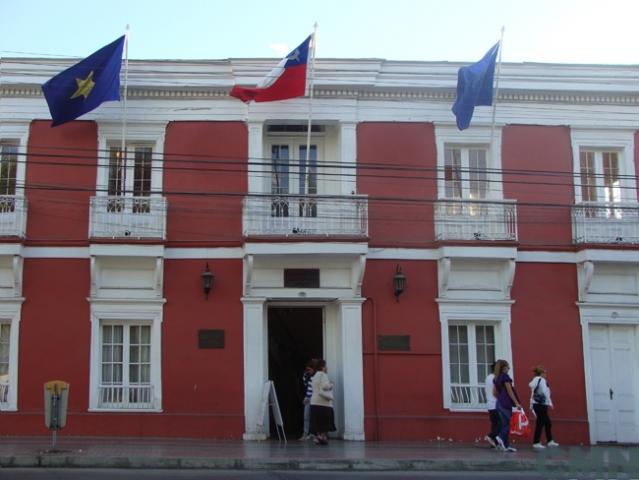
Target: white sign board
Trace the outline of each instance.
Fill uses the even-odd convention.
[[[258,422],[258,426],[263,428],[268,406],[270,406],[276,425],[284,429],[283,421],[276,392],[273,381],[269,380],[264,385],[262,393],[262,398],[260,408],[260,414]]]

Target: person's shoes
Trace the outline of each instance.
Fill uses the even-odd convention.
[[[551,447],[559,447],[559,444],[553,440],[552,440],[546,444],[548,445],[546,446]]]
[[[326,439],[320,439],[319,441],[320,445],[328,445],[328,440]]]
[[[509,452],[517,452],[517,449],[513,447],[510,446],[506,448],[506,451]]]
[[[497,436],[495,440],[496,440],[497,444],[496,449],[501,451],[505,451],[506,449],[506,448],[501,437]]]
[[[494,439],[487,435],[484,438],[484,440],[488,442],[491,446],[493,448],[497,448],[497,444]]]
[[[320,445],[322,440],[317,437],[313,437],[313,443],[316,445]]]
[[[540,443],[535,443],[532,445],[533,449],[545,449],[546,447]]]
[[[308,435],[302,435],[299,439],[299,441],[306,441],[310,439],[310,436]]]

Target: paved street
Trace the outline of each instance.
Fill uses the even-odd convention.
[[[5,480],[137,480],[171,480],[238,479],[295,480],[362,480],[366,479],[379,480],[412,480],[417,479],[440,480],[488,479],[499,480],[515,479],[530,480],[547,480],[548,477],[537,474],[501,472],[448,472],[444,473],[434,472],[326,472],[240,471],[224,470],[220,471],[200,470],[195,471],[175,470],[153,470],[81,469],[5,469],[0,471],[0,479]]]

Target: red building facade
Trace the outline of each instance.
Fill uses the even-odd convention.
[[[188,68],[179,62],[131,62],[125,151],[122,147],[121,108],[108,103],[79,120],[52,129],[39,85],[62,67],[37,60],[3,60],[0,103],[1,186],[0,243],[0,403],[3,435],[44,435],[42,391],[44,381],[60,379],[71,383],[67,435],[156,436],[262,439],[271,434],[261,398],[265,382],[273,379],[288,434],[301,433],[300,374],[308,358],[325,357],[336,386],[337,435],[350,440],[473,440],[484,436],[487,424],[483,383],[490,363],[499,357],[511,361],[516,387],[526,405],[532,366],[547,366],[555,408],[552,414],[558,439],[566,443],[639,440],[639,230],[636,181],[637,92],[623,82],[631,67],[548,65],[503,65],[495,128],[491,129],[491,109],[478,109],[470,129],[458,132],[450,109],[458,65],[358,60],[318,61],[309,150],[307,143],[308,98],[246,106],[227,95],[231,84],[257,82],[245,72],[267,71],[270,62],[255,61],[250,71],[232,61],[204,62]],[[202,272],[213,272],[212,288],[204,293]],[[405,275],[405,290],[397,292],[396,275]]]

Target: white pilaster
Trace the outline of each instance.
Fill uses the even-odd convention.
[[[266,298],[242,298],[243,308],[244,366],[244,405],[245,427],[244,440],[265,440],[267,436],[261,416],[261,397],[263,386],[267,379],[268,357],[267,345],[268,331],[264,305]]]
[[[362,310],[363,298],[355,298],[351,299],[339,299],[339,305],[341,316],[341,336],[343,392],[344,420],[344,430],[343,439],[348,440],[364,440],[364,407],[363,374],[362,325]]]
[[[342,164],[341,173],[342,182],[341,183],[341,195],[349,195],[354,192],[357,193],[356,188],[356,169],[354,168],[356,161],[356,122],[340,122],[340,160]]]
[[[248,189],[249,193],[265,193],[265,186],[266,178],[271,178],[266,176],[266,166],[269,164],[264,160],[263,149],[263,122],[250,121],[248,124],[248,152],[249,162]]]

